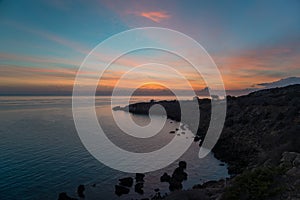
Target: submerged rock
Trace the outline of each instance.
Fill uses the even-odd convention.
[[[63,192],[59,194],[58,200],[78,200],[75,198],[70,197],[66,194],[68,193]]]
[[[115,185],[115,194],[119,196],[126,194],[128,194],[130,190],[127,188],[123,186],[117,185]]]
[[[133,183],[133,178],[129,177],[127,177],[125,178],[119,179],[120,183],[119,183],[121,186],[132,187]]]
[[[77,193],[79,197],[84,198],[85,197],[84,193],[85,189],[84,185],[79,185],[77,189]]]

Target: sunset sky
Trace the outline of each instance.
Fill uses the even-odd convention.
[[[42,0],[22,0],[18,1],[10,0],[0,0],[0,94],[66,94],[71,91],[76,73],[85,56],[100,42],[119,32],[138,27],[162,27],[177,30],[193,38],[202,45],[213,58],[221,73],[227,90],[235,90],[255,87],[258,83],[269,82],[292,76],[300,76],[300,1],[296,0],[236,1],[215,1],[143,0],[119,0],[113,1],[93,0],[89,1],[79,0],[54,0],[50,1]],[[172,55],[154,52],[144,52],[130,55],[120,60],[110,68],[100,82],[103,90],[110,90],[125,71],[147,60],[158,62],[163,60],[179,70],[185,75],[195,89],[202,89],[206,86],[199,76],[185,63]],[[148,83],[152,81],[151,77],[157,80],[163,80],[168,82],[178,89],[186,89],[173,77],[156,70],[154,66],[149,66],[143,76],[136,76]],[[123,88],[130,88],[134,78],[125,83]],[[148,89],[160,89],[160,87],[148,84]],[[113,45],[111,49],[118,49],[118,45]],[[100,59],[105,59],[105,55],[99,55]]]

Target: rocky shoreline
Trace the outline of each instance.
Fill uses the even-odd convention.
[[[227,96],[227,114],[224,127],[221,136],[216,145],[212,150],[216,158],[227,163],[229,172],[232,177],[227,180],[213,181],[200,185],[196,185],[191,191],[179,191],[171,193],[166,199],[300,199],[300,172],[299,168],[300,150],[300,142],[299,138],[300,128],[300,85],[292,85],[287,87],[262,90],[238,97]],[[156,104],[163,106],[167,113],[167,117],[174,120],[181,121],[179,101],[152,101],[150,102],[132,104],[120,109],[136,114],[144,114],[148,115],[150,107]],[[199,107],[201,114],[199,127],[197,131],[197,136],[201,141],[205,136],[209,124],[211,103],[211,99],[198,99]],[[187,118],[182,121],[192,127]],[[183,102],[188,104],[188,101]]]
[[[171,193],[167,195],[160,195],[158,188],[154,196],[147,198],[143,198],[143,200],[158,200],[162,199],[171,200],[232,200],[236,199],[255,200],[261,199],[288,200],[293,200],[300,199],[300,142],[299,138],[300,128],[300,85],[292,85],[286,87],[263,90],[251,93],[248,95],[237,97],[227,96],[227,115],[222,133],[216,145],[212,150],[216,158],[228,164],[228,171],[231,177],[225,180],[211,181],[202,184],[196,185],[190,190],[181,190],[181,183],[187,176],[183,170],[186,168],[186,163],[181,163],[171,176],[167,174],[162,174],[161,179],[162,182],[169,182]],[[199,108],[201,113],[199,126],[197,130],[193,130],[194,124],[187,118],[182,120],[180,114],[180,107],[178,101],[153,101],[133,104],[123,107],[115,107],[114,110],[122,110],[136,114],[140,114],[149,115],[149,111],[151,106],[158,104],[164,107],[168,118],[173,120],[180,121],[188,125],[191,130],[197,133],[194,141],[199,143],[199,147],[204,138],[209,125],[210,119],[211,99],[195,99],[190,101],[184,101],[185,106],[198,100]],[[119,180],[120,182],[116,187],[116,193],[121,194],[125,194],[129,192],[126,186],[133,186],[133,178],[127,177]],[[134,188],[138,193],[143,193],[143,175],[137,174],[135,178],[137,183]],[[72,199],[64,193],[60,193],[60,200]],[[78,195],[83,194],[84,188],[77,189]],[[154,111],[155,114],[161,114],[160,111]]]

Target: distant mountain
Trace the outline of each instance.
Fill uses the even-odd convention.
[[[226,90],[226,93],[229,95],[238,96],[242,95],[246,95],[252,92],[258,91],[258,90],[275,88],[280,87],[285,87],[291,85],[300,84],[300,77],[289,77],[287,78],[282,79],[272,82],[260,83],[255,85],[251,88],[247,88],[239,90]]]
[[[289,78],[280,79],[280,80],[268,83],[262,83],[257,85],[259,86],[263,86],[265,90],[266,89],[278,87],[284,87],[289,85],[300,84],[300,77],[287,77]]]

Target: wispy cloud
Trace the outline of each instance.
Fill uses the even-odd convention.
[[[10,26],[20,31],[29,33],[35,35],[39,37],[44,38],[50,41],[71,49],[84,55],[88,54],[90,51],[90,49],[84,45],[80,43],[74,41],[60,36],[56,34],[43,30],[35,28],[36,27],[25,26],[25,25],[15,21],[9,20],[4,22],[5,24]]]
[[[151,12],[141,12],[137,13],[139,16],[144,17],[155,22],[160,23],[162,20],[167,19],[171,17],[169,14],[164,11],[155,11]]]
[[[73,60],[60,58],[56,57],[35,57],[28,55],[21,55],[5,53],[0,52],[0,58],[2,61],[18,62],[25,63],[25,62],[38,64],[45,65],[45,64],[50,65],[68,65],[74,67],[79,65],[80,63]],[[1,63],[0,65],[1,67]]]
[[[299,68],[300,59],[299,58],[299,50],[292,45],[283,44],[279,44],[272,47],[260,48],[252,50],[247,50],[231,55],[224,56],[222,55],[214,55],[213,57],[221,72],[226,86],[229,89],[238,89],[251,87],[252,85],[256,85],[263,82],[272,82],[279,79],[292,76],[299,76],[300,71]]]

